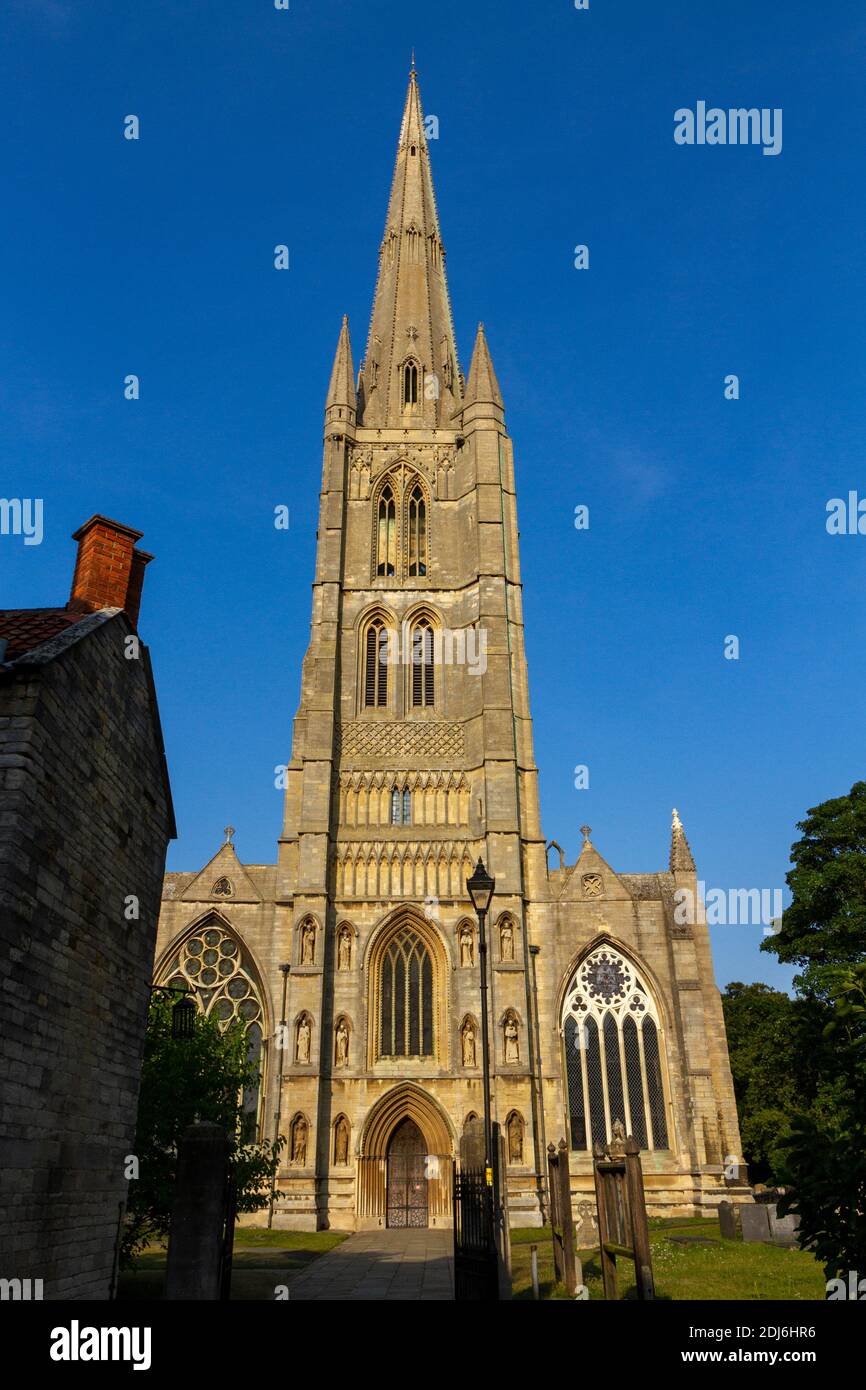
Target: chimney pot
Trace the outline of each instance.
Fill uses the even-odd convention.
[[[154,556],[134,548],[143,533],[100,515],[94,515],[72,535],[72,539],[78,541],[78,550],[70,597],[66,608],[71,611],[92,612],[109,607],[124,609],[133,626],[137,625],[145,567]]]

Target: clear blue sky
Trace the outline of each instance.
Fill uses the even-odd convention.
[[[272,769],[288,759],[310,613],[324,396],[342,313],[350,314],[356,364],[363,350],[410,52],[415,45],[424,107],[441,121],[432,156],[463,367],[478,319],[485,321],[516,447],[528,655],[545,833],[576,855],[583,821],[611,866],[628,872],[666,868],[671,806],[677,804],[708,887],[779,887],[798,818],[864,775],[866,538],[827,535],[826,500],[866,487],[863,319],[866,15],[849,0],[734,0],[710,7],[689,0],[510,3],[440,0],[436,6],[296,0],[282,13],[269,0],[7,1],[0,26],[3,197],[0,344],[0,495],[45,498],[44,544],[0,536],[1,606],[53,605],[67,598],[77,524],[98,511],[141,529],[156,558],[147,575],[140,628],[153,654],[179,827],[169,867],[199,868],[231,820],[242,859],[272,862],[282,809]],[[783,150],[675,145],[673,111],[697,104],[783,108]],[[716,976],[786,984],[791,975],[758,951],[759,927],[715,929]],[[273,270],[273,246],[290,245],[291,271]],[[123,400],[125,374],[141,376],[141,400]],[[292,510],[288,534],[271,525],[276,503]],[[573,269],[575,244],[590,245],[590,270]],[[740,661],[723,659],[725,635],[740,636]],[[573,789],[575,764],[590,766],[590,790]],[[128,113],[141,118],[140,141],[122,139]],[[724,400],[726,374],[739,374],[741,399]],[[590,506],[590,531],[573,529],[578,503]]]

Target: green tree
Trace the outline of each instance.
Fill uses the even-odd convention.
[[[799,826],[803,837],[791,847],[792,868],[786,878],[793,897],[778,930],[762,946],[783,961],[802,967],[794,983],[799,993],[796,1068],[802,1091],[800,1104],[779,1146],[778,1174],[791,1189],[781,1208],[800,1215],[800,1243],[813,1249],[824,1264],[828,1278],[866,1268],[866,782],[856,782],[848,794],[813,807]]]
[[[744,1154],[752,1180],[770,1181],[777,1177],[780,1139],[789,1134],[792,1120],[802,1102],[798,1077],[798,1024],[796,1003],[790,996],[762,983],[748,984],[733,982],[726,987],[722,999]]]
[[[144,1245],[168,1236],[179,1142],[188,1126],[198,1120],[220,1124],[231,1138],[231,1162],[236,1174],[239,1212],[259,1210],[267,1201],[283,1141],[253,1142],[249,1133],[249,1116],[244,1112],[243,1093],[257,1086],[259,1067],[248,1059],[244,1030],[237,1023],[221,1031],[216,1019],[196,1014],[191,1038],[172,1038],[172,997],[154,994],[150,1006],[144,1052],[134,1152],[139,1164],[139,1177],[129,1182],[126,1224],[121,1249],[121,1262],[128,1266]]]
[[[805,820],[797,824],[804,836],[791,847],[792,868],[786,878],[793,900],[783,914],[780,930],[762,943],[762,949],[776,954],[781,962],[799,965],[804,973],[794,981],[802,993],[826,1000],[834,985],[833,967],[857,964],[866,957],[866,782],[856,782],[846,796],[832,799],[810,809]]]
[[[794,1117],[791,1134],[783,1142],[782,1178],[791,1188],[779,1210],[800,1215],[800,1245],[811,1248],[823,1263],[827,1279],[866,1269],[866,964],[861,963],[825,977],[824,986],[829,998],[822,1040],[832,1052],[833,1066],[826,1074],[810,1109]]]

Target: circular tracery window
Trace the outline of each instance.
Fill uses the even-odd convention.
[[[221,1025],[226,1026],[235,1018],[247,1029],[253,1024],[262,1024],[263,1014],[260,994],[248,969],[245,955],[236,939],[221,928],[213,926],[186,939],[170,965],[170,985],[192,986],[197,1005],[205,1015],[215,1014]]]

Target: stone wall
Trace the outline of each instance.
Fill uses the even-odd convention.
[[[142,1051],[165,854],[173,823],[149,659],[143,646],[138,659],[126,660],[123,641],[132,630],[124,613],[108,609],[87,618],[36,652],[37,660],[15,662],[0,678],[0,985],[3,1017],[0,1062],[0,1278],[42,1278],[45,1298],[107,1298],[111,1290],[119,1222],[125,1201],[124,1156],[132,1152]],[[139,898],[139,920],[125,920],[125,903],[131,894]]]

